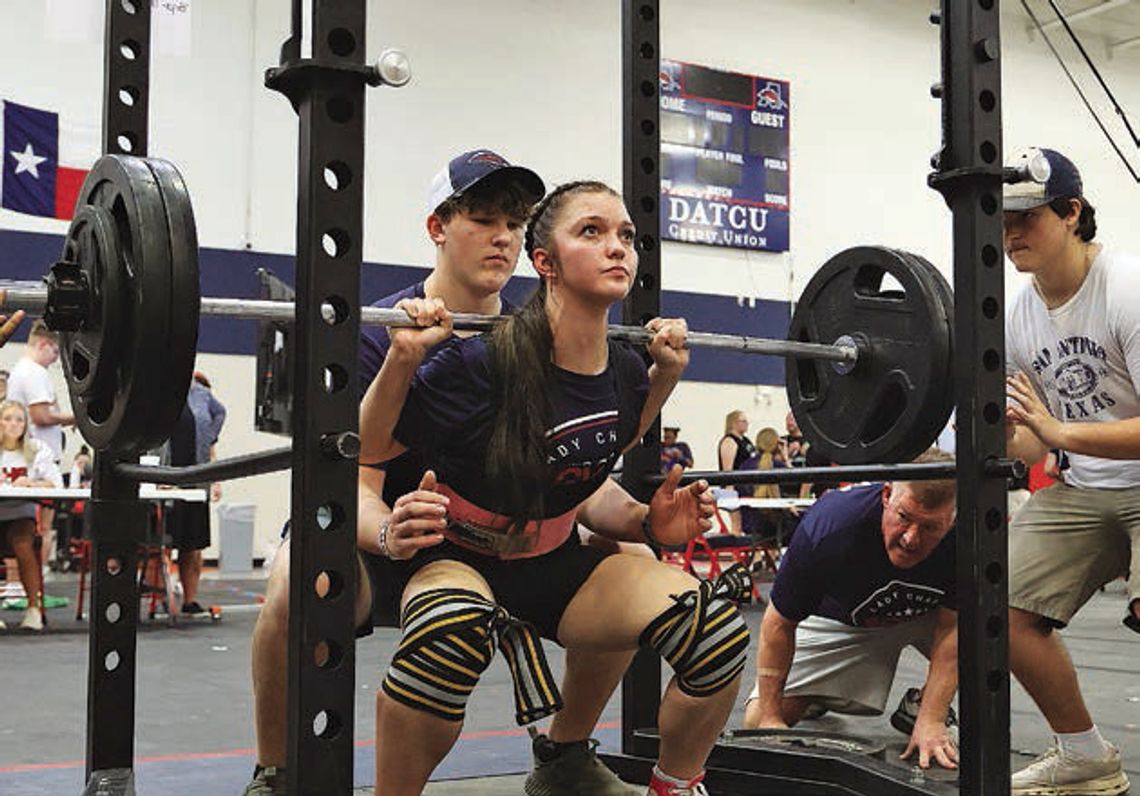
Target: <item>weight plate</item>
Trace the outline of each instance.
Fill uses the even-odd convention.
[[[146,163],[155,179],[164,204],[170,248],[170,271],[169,340],[161,379],[157,382],[153,413],[144,442],[146,448],[157,447],[169,437],[185,404],[196,357],[200,304],[200,291],[197,236],[192,204],[183,177],[171,163],[158,159],[146,159]]]
[[[930,391],[934,402],[929,408],[930,426],[918,432],[924,435],[933,435],[935,441],[946,425],[953,411],[955,403],[954,378],[954,301],[952,287],[944,275],[929,261],[919,255],[903,250],[898,250],[899,254],[908,259],[914,264],[928,270],[932,277],[942,303],[950,338],[950,346],[944,371],[940,375],[935,373],[935,388]]]
[[[948,390],[944,379],[951,353],[951,333],[944,300],[935,273],[896,252],[883,247],[857,247],[840,252],[823,265],[810,280],[795,309],[789,329],[789,340],[830,344],[844,336],[854,339],[860,347],[859,361],[849,370],[821,360],[787,358],[786,379],[790,405],[804,435],[822,456],[838,464],[909,461],[931,445],[941,427],[931,433],[942,411]]]
[[[821,731],[790,728],[786,729],[746,729],[734,730],[726,733],[725,743],[734,746],[762,747],[782,749],[789,751],[800,751],[808,749],[824,752],[840,752],[865,755],[878,755],[884,752],[886,747],[885,743],[862,737]]]
[[[135,453],[154,441],[154,403],[160,392],[157,385],[167,377],[172,302],[170,235],[162,196],[154,176],[143,159],[110,154],[99,159],[86,178],[79,197],[79,207],[90,205],[108,213],[115,226],[117,261],[104,263],[104,272],[115,268],[122,293],[121,312],[113,324],[118,343],[114,352],[103,342],[100,357],[111,357],[115,364],[113,378],[91,385],[86,393],[78,390],[82,385],[69,378],[77,424],[85,439],[95,448]]]

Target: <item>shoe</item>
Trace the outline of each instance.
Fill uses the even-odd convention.
[[[206,613],[206,609],[201,604],[195,601],[182,604],[181,613],[191,615],[197,615]]]
[[[654,765],[646,796],[710,796],[702,781],[705,775],[703,771],[686,784],[671,784],[666,782],[661,778],[659,769]]]
[[[39,608],[34,606],[26,609],[19,628],[37,631],[43,630],[44,624],[42,613]]]
[[[287,782],[284,768],[258,766],[253,779],[242,792],[242,796],[287,796]]]
[[[1135,612],[1135,605],[1140,602],[1140,598],[1130,601],[1126,615],[1122,621],[1124,625],[1135,632],[1140,633],[1140,619]]]
[[[916,720],[920,711],[922,692],[920,688],[911,688],[906,691],[897,708],[890,718],[891,725],[897,730],[905,735],[910,736],[913,732]],[[958,721],[954,710],[951,706],[947,712],[946,723],[950,740],[957,746],[959,742],[959,732]]]
[[[552,759],[543,761],[542,752],[555,749],[545,734],[536,734],[532,746],[534,765],[524,784],[524,793],[528,796],[640,796],[640,790],[624,783],[597,758],[596,751],[599,741],[592,739],[563,747],[562,753]]]
[[[807,705],[801,718],[803,720],[810,720],[820,718],[829,712],[828,708],[821,704],[816,702],[812,702]]]
[[[1123,771],[1120,752],[1116,747],[1109,745],[1107,756],[1100,761],[1067,754],[1056,744],[1027,766],[1011,776],[1011,796],[1115,796],[1128,790],[1129,782]]]
[[[6,630],[7,628],[7,624],[2,620],[0,620],[0,630]]]

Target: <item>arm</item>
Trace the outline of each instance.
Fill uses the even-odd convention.
[[[785,618],[776,608],[771,601],[765,611],[761,624],[757,658],[757,672],[759,728],[781,728],[787,726],[783,713],[784,689],[795,651],[795,634],[798,623]]]
[[[1039,461],[1051,447],[1074,453],[1110,459],[1140,459],[1140,417],[1102,422],[1063,422],[1053,417],[1025,374],[1021,371],[1007,379],[1007,394],[1011,400],[1007,408],[1007,416],[1015,423],[1027,430],[1038,439],[1040,447],[1030,451],[1029,463]]]
[[[928,768],[932,759],[944,768],[957,768],[958,751],[947,735],[946,719],[950,704],[958,686],[957,655],[957,612],[940,607],[932,642],[929,671],[923,693],[921,706],[909,744],[901,757],[906,760],[916,749],[919,754],[919,765],[923,768]]]
[[[418,327],[391,327],[390,332],[391,346],[378,374],[369,386],[360,407],[360,427],[361,449],[358,460],[364,463],[372,463],[390,460],[406,450],[392,435],[410,388],[415,371],[431,347],[441,342],[451,335],[451,316],[439,299],[412,299],[399,302],[396,306],[405,310]]]
[[[210,417],[210,425],[214,442],[216,442],[224,425],[226,418],[226,410],[223,404],[214,397],[212,393],[208,393],[208,398],[207,405]]]
[[[390,509],[382,499],[385,471],[370,467],[359,467],[358,472],[358,517],[357,546],[362,550],[379,555],[387,555],[396,560],[408,559],[422,548],[441,543],[445,539],[441,533],[446,524],[446,510],[448,499],[434,490],[436,485],[434,474],[429,470],[421,480],[418,490],[404,495],[397,499],[394,507]],[[382,549],[379,540],[380,530],[385,522],[389,523],[386,536],[387,551]]]
[[[577,520],[600,535],[616,541],[640,543],[652,543],[644,534],[643,523],[647,517],[655,541],[668,545],[682,544],[710,529],[716,508],[715,498],[704,481],[698,481],[681,488],[677,487],[684,470],[676,464],[667,475],[666,479],[654,494],[648,506],[636,500],[620,485],[609,479],[578,507]]]
[[[654,318],[646,324],[646,329],[655,334],[647,346],[654,363],[649,367],[649,390],[641,413],[637,438],[629,447],[633,446],[644,436],[660,413],[666,401],[680,379],[689,360],[689,352],[684,346],[687,333],[687,325],[683,319],[670,319]]]
[[[722,471],[729,471],[733,469],[733,463],[735,455],[736,446],[732,439],[726,436],[721,442],[719,446],[719,469]]]
[[[74,423],[74,418],[71,414],[54,412],[51,408],[51,404],[44,402],[28,405],[29,416],[35,425],[40,426],[70,425]]]

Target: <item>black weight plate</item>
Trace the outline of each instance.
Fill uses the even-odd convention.
[[[919,431],[924,436],[932,435],[935,440],[945,427],[953,411],[955,402],[954,381],[954,301],[952,288],[944,275],[929,261],[917,254],[903,250],[898,250],[899,254],[908,259],[916,266],[926,268],[932,277],[942,303],[950,338],[950,348],[945,364],[945,369],[940,377],[935,373],[936,384],[943,384],[942,389],[931,389],[932,402],[928,409],[930,421],[930,427]]]
[[[789,728],[785,729],[768,729],[734,730],[726,734],[724,743],[734,746],[764,747],[792,751],[802,751],[808,749],[824,752],[840,752],[873,756],[881,754],[887,748],[884,743],[863,737],[820,731]]]
[[[107,384],[97,384],[91,394],[77,394],[72,398],[79,430],[94,448],[136,453],[150,436],[153,402],[158,392],[157,385],[165,376],[171,314],[170,243],[163,199],[153,174],[141,158],[109,154],[99,159],[85,180],[78,205],[93,205],[109,212],[117,232],[119,261],[107,267],[117,267],[124,297],[123,312],[117,323],[121,342],[114,380]]]
[[[146,163],[157,183],[164,204],[170,247],[170,270],[169,340],[161,379],[157,383],[152,417],[143,443],[146,448],[158,446],[169,437],[185,404],[196,355],[200,305],[200,292],[197,237],[192,204],[184,180],[172,163],[158,159],[147,159]]]
[[[909,461],[928,447],[936,436],[925,432],[933,423],[929,413],[941,398],[932,391],[945,391],[944,375],[951,348],[950,331],[940,290],[931,272],[888,248],[858,247],[842,251],[823,265],[810,280],[795,309],[788,334],[790,340],[831,344],[844,337],[853,338],[860,347],[859,361],[848,369],[823,360],[788,358],[785,370],[790,406],[805,436],[822,456],[838,464]]]
[[[88,319],[79,330],[61,334],[61,361],[71,395],[92,396],[102,389],[114,389],[114,380],[121,352],[120,319],[126,311],[120,278],[120,251],[113,219],[107,210],[93,205],[78,206],[66,236],[62,256],[64,260],[77,264],[84,274],[90,291]]]

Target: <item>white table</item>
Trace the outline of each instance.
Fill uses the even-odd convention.
[[[0,488],[0,499],[37,500],[86,500],[91,498],[89,487],[69,488],[41,487],[15,487],[3,484]],[[152,485],[141,485],[139,496],[140,500],[177,500],[187,502],[206,502],[208,498],[208,491],[204,489],[162,488]]]

